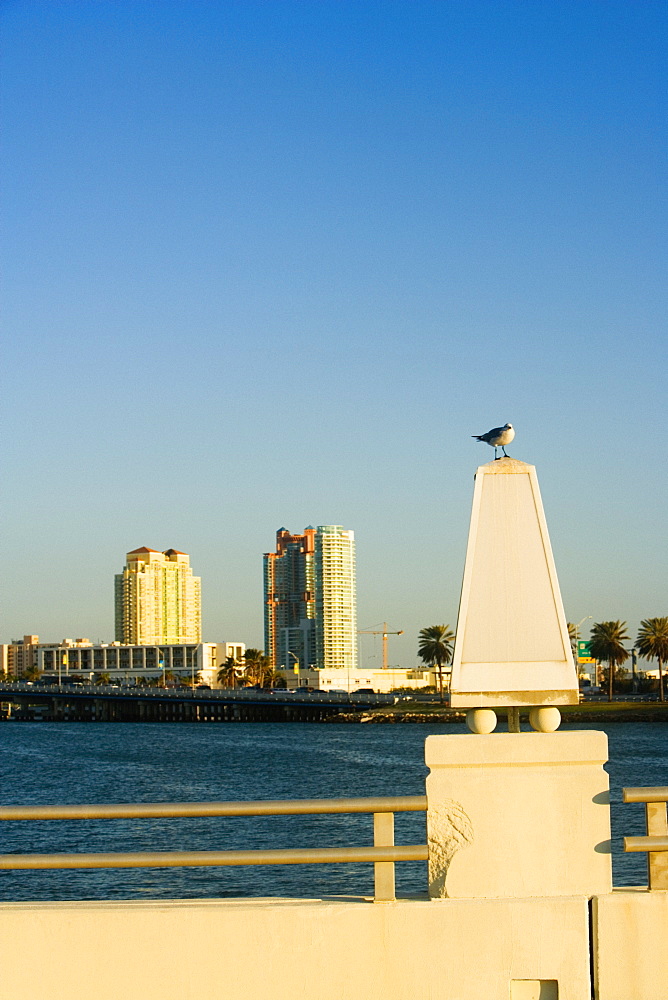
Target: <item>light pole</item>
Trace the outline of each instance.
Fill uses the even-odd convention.
[[[574,626],[574,630],[575,634],[574,636],[576,659],[580,660],[579,659],[578,639],[580,626],[586,621],[592,619],[593,616],[589,615],[584,617]],[[595,675],[595,682],[597,681],[597,677]],[[576,668],[577,670],[577,663]]]
[[[292,651],[288,649],[287,652],[289,656],[292,656],[295,662],[293,670],[297,677],[297,689],[299,686],[299,679],[300,681],[299,672],[299,658]],[[287,685],[287,678],[286,683]]]
[[[195,663],[197,647],[195,646],[191,651],[191,673],[192,681],[191,685],[193,692],[195,689]]]
[[[635,645],[631,649],[632,673],[632,690],[633,694],[637,694],[638,684],[636,671],[637,663],[637,655]]]

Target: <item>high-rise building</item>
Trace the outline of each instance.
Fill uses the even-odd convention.
[[[314,577],[315,529],[309,526],[302,535],[292,535],[283,527],[276,532],[276,551],[264,554],[265,646],[265,651],[276,669],[287,669],[298,664],[302,667],[314,666],[316,661],[314,628],[315,610],[315,586]]]
[[[118,643],[142,645],[196,643],[201,642],[201,579],[193,576],[188,555],[173,549],[162,552],[143,547],[127,553],[127,561],[123,572],[115,576],[115,638]]]
[[[354,532],[337,525],[318,526],[315,541],[316,621],[316,664],[320,669],[335,668],[357,668],[356,568]]]
[[[301,535],[292,535],[284,528],[279,529],[276,538],[276,551],[264,554],[265,644],[265,651],[276,669],[307,668],[355,668],[357,663],[355,551],[354,533],[334,524],[316,528],[308,526]]]

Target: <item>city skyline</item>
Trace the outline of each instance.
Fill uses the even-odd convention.
[[[203,635],[239,637],[255,648],[263,646],[262,587],[257,566],[278,524],[352,524],[357,537],[358,619],[361,629],[388,622],[390,664],[415,664],[418,631],[434,623],[456,624],[475,469],[494,453],[470,437],[510,421],[517,432],[508,454],[536,466],[567,619],[623,619],[634,636],[641,618],[667,614],[666,510],[668,479],[659,437],[666,418],[666,168],[665,91],[668,9],[660,3],[563,4],[358,2],[204,5],[105,1],[94,4],[9,3],[0,9],[4,67],[2,81],[3,323],[3,566],[0,618],[1,636],[113,636],[108,580],[129,541],[146,539],[163,550],[176,539],[206,583]],[[362,636],[360,662],[381,663],[380,642]]]

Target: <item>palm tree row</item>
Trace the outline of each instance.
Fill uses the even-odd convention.
[[[613,680],[616,669],[629,658],[630,653],[624,644],[631,641],[630,637],[627,633],[627,623],[618,620],[596,623],[592,627],[589,645],[590,654],[594,659],[608,663],[608,700],[612,702],[613,692]],[[665,701],[663,678],[663,666],[668,660],[668,616],[644,619],[641,623],[634,646],[644,660],[657,660],[659,669],[659,695],[661,701]]]
[[[631,655],[625,644],[632,640],[627,632],[627,623],[617,620],[595,623],[592,628],[589,648],[592,658],[608,663],[608,699],[612,702],[614,673]],[[648,660],[657,660],[659,669],[659,695],[661,701],[665,701],[663,677],[663,666],[668,660],[668,616],[642,619],[634,646],[641,658]],[[451,663],[455,636],[448,625],[434,625],[421,629],[418,639],[418,656],[427,664],[436,668],[439,681],[440,700],[443,701],[443,668]],[[568,623],[568,629],[574,656],[577,656],[576,642],[577,632],[575,625]]]

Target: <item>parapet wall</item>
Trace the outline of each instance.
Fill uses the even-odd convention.
[[[0,907],[0,948],[3,995],[14,1000],[203,1000],[214,997],[229,1000],[413,1000],[420,998],[455,1000],[590,1000],[587,900],[563,897],[557,899],[428,901],[404,900],[380,905],[365,900],[323,901],[256,900],[185,902],[11,904]]]
[[[591,1000],[589,902],[585,897],[491,900],[403,900],[379,905],[367,900],[257,900],[12,904],[0,905],[0,960],[2,971],[2,996],[16,1000],[278,1000],[417,1000]],[[668,934],[668,893],[621,889],[593,899],[592,941],[597,1000],[665,1000],[668,995],[668,958],[663,946]]]

